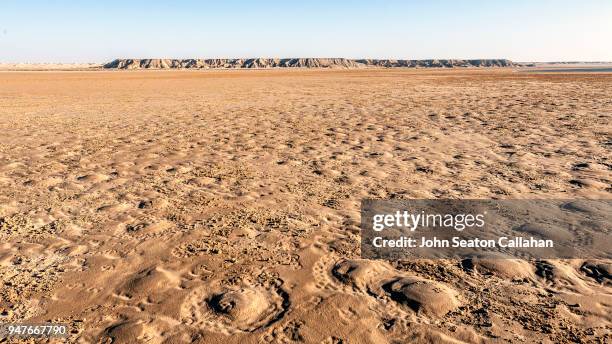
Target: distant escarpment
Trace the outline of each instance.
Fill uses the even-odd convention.
[[[472,59],[468,60],[452,59],[408,60],[380,59],[357,59],[335,58],[251,58],[249,59],[117,59],[104,65],[103,68],[114,69],[211,69],[268,68],[397,68],[401,67],[408,68],[437,68],[472,67],[513,67],[518,65],[507,59]]]

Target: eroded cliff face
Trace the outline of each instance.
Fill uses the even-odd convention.
[[[508,59],[474,59],[470,60],[450,59],[410,60],[372,59],[319,58],[253,58],[249,59],[117,59],[104,65],[103,68],[114,69],[179,69],[188,68],[197,69],[220,68],[369,68],[373,67],[384,68],[409,67],[416,68],[491,67],[512,67],[517,65]]]

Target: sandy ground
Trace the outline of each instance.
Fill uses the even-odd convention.
[[[545,342],[611,342],[612,308],[610,261],[546,260],[478,260],[468,269],[457,260],[387,261],[359,260],[359,206],[361,198],[610,198],[612,194],[612,75],[580,74],[541,75],[504,70],[442,71],[435,70],[293,71],[0,72],[0,307],[0,321],[63,322],[71,326],[70,342],[135,343],[230,343]]]

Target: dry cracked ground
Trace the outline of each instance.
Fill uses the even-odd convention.
[[[359,259],[360,200],[364,198],[607,198],[612,197],[612,74],[538,74],[501,70],[233,71],[2,72],[0,80],[0,322],[57,322],[69,324],[69,343],[367,343],[610,342],[612,313],[611,261],[591,260],[475,260],[466,265],[454,260],[376,261]]]

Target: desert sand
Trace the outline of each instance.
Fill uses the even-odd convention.
[[[612,301],[611,262],[591,260],[466,260],[373,261],[359,258],[360,200],[371,198],[612,198],[612,74],[553,74],[519,73],[511,69],[451,70],[297,70],[0,72],[0,318],[0,322],[58,322],[70,325],[69,343],[366,343],[611,342]]]

